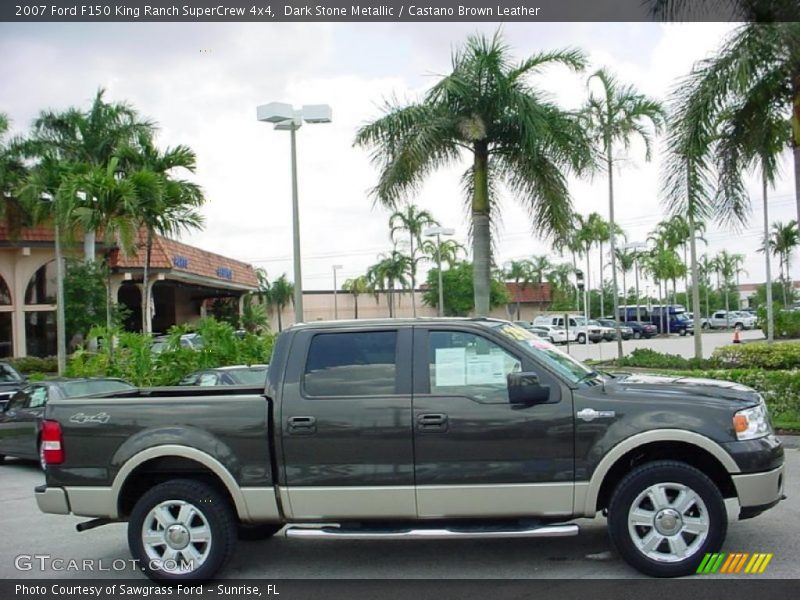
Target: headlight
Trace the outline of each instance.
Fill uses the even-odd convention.
[[[765,436],[771,432],[766,406],[762,403],[760,405],[739,411],[734,415],[733,420],[734,429],[738,440],[750,440],[759,438]]]

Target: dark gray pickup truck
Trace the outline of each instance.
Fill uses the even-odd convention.
[[[42,431],[47,483],[34,491],[41,511],[95,517],[78,529],[127,520],[130,551],[151,578],[171,581],[212,578],[233,552],[238,537],[269,537],[283,528],[287,537],[344,539],[525,538],[577,535],[576,518],[607,514],[611,540],[620,554],[636,569],[653,576],[679,576],[694,572],[706,553],[721,549],[729,521],[754,517],[783,499],[783,448],[771,429],[764,400],[753,389],[717,380],[601,375],[512,323],[489,319],[420,319],[319,323],[295,326],[278,336],[265,388],[173,388],[145,389],[93,399],[60,400],[48,404]]]

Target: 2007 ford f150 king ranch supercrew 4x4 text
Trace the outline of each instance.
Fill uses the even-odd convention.
[[[491,319],[395,320],[299,324],[278,335],[265,388],[156,388],[48,403],[42,433],[47,483],[35,490],[41,511],[95,517],[81,528],[127,520],[130,551],[151,578],[165,580],[212,578],[233,552],[238,536],[267,537],[285,527],[285,536],[301,538],[383,539],[571,536],[579,532],[572,519],[606,513],[611,540],[620,554],[640,572],[660,577],[692,574],[706,553],[721,549],[730,519],[752,518],[783,499],[783,448],[771,429],[764,400],[754,390],[732,383],[700,379],[605,375],[595,372],[515,324]]]

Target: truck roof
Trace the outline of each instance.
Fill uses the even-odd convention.
[[[311,329],[322,327],[327,328],[342,328],[388,326],[423,324],[427,325],[434,324],[477,323],[504,323],[509,321],[486,317],[418,317],[416,318],[390,318],[368,319],[355,319],[320,321],[295,324],[286,329],[296,330]]]

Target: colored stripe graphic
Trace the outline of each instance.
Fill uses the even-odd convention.
[[[701,574],[712,574],[716,573],[727,574],[737,574],[742,573],[742,568],[744,574],[751,574],[764,573],[774,554],[770,553],[706,553],[703,559],[697,568],[696,573]]]

